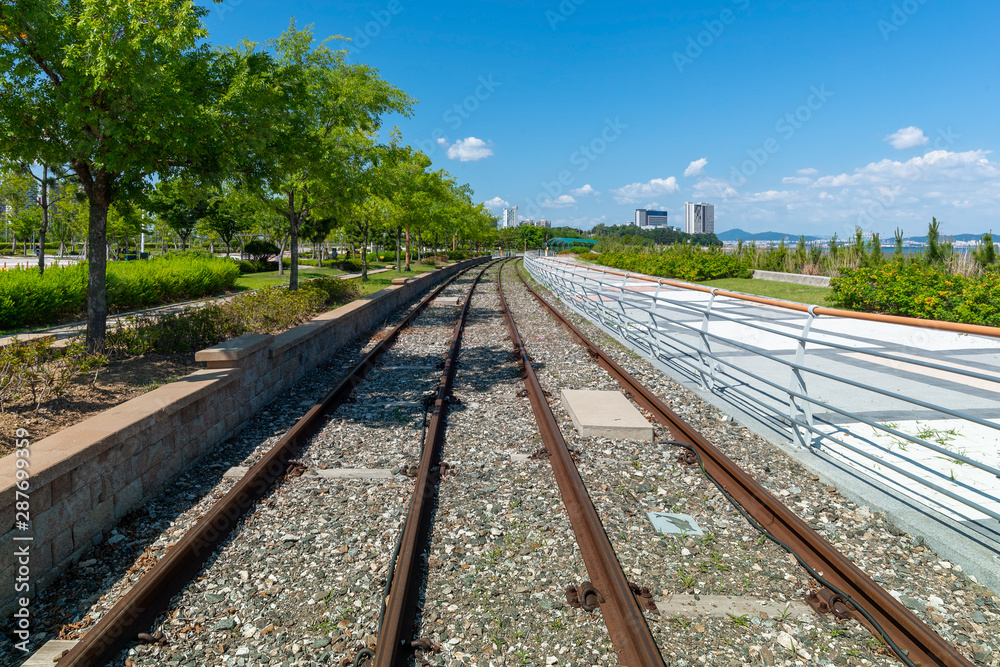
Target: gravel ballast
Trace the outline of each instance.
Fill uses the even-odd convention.
[[[350,665],[360,648],[374,646],[390,561],[407,513],[424,434],[426,400],[434,395],[460,308],[477,270],[465,273],[408,329],[301,452],[296,474],[287,476],[244,519],[199,575],[178,594],[152,630],[162,630],[166,644],[137,644],[121,654],[115,665]],[[564,588],[588,578],[516,365],[495,286],[496,268],[491,268],[476,289],[463,339],[442,452],[444,472],[434,510],[415,633],[433,648],[417,651],[417,665],[538,665],[619,664],[601,614],[568,607]],[[688,601],[682,612],[645,614],[667,665],[881,665],[900,664],[863,626],[801,610],[806,591],[818,587],[790,557],[749,527],[698,468],[681,465],[666,430],[655,426],[654,442],[579,436],[559,397],[562,389],[621,389],[523,288],[509,263],[504,270],[504,288],[527,351],[626,575],[660,600]],[[562,305],[571,320],[671,407],[976,664],[999,666],[1000,600],[870,508],[853,504],[774,447],[662,374]],[[97,621],[236,480],[223,475],[231,467],[252,465],[383,333],[362,337],[272,403],[239,434],[184,474],[167,492],[128,517],[85,559],[37,600],[37,638],[77,638]],[[684,513],[694,516],[704,534],[660,535],[653,529],[646,512]],[[771,612],[719,614],[703,607],[716,596],[771,601]],[[332,478],[340,468],[383,470],[376,479]],[[0,641],[0,666],[22,661],[6,637]]]

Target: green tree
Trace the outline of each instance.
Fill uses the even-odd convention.
[[[30,237],[40,224],[41,220],[40,212],[36,204],[36,199],[38,188],[33,178],[16,165],[0,171],[0,202],[4,206],[7,223],[12,233],[12,241],[11,252],[16,254],[18,239],[27,244]]]
[[[973,256],[976,262],[984,269],[992,268],[997,263],[997,255],[992,233],[991,231],[982,236],[978,245],[973,250]]]
[[[932,217],[932,222],[928,224],[927,248],[925,252],[925,259],[930,264],[940,264],[945,261],[947,252],[940,242],[940,224],[936,217]]]
[[[181,251],[187,250],[188,240],[201,220],[208,214],[210,204],[209,193],[205,187],[188,179],[178,178],[158,182],[148,198],[148,210],[159,218],[181,239]]]
[[[411,98],[379,77],[377,71],[367,65],[346,63],[346,50],[334,50],[327,46],[328,39],[316,45],[311,28],[298,30],[293,19],[289,28],[268,45],[273,49],[277,65],[275,77],[285,88],[296,91],[294,103],[286,106],[279,116],[281,129],[267,146],[244,161],[244,174],[265,201],[287,220],[291,253],[290,289],[296,289],[298,284],[298,240],[301,224],[314,214],[324,218],[324,209],[335,205],[349,186],[347,174],[355,165],[357,153],[369,144],[369,136],[379,131],[382,116],[390,111],[410,115]]]
[[[245,194],[239,191],[230,185],[225,185],[207,204],[203,217],[207,229],[216,234],[225,243],[227,255],[231,253],[232,240],[252,227],[252,216],[248,210],[250,205]]]
[[[256,98],[253,84],[267,78],[247,75],[250,62],[228,54],[213,53],[203,41],[207,35],[201,20],[208,10],[189,0],[5,0],[0,6],[0,141],[0,153],[20,162],[70,166],[89,198],[87,344],[91,351],[103,346],[106,328],[106,261],[108,211],[113,202],[126,201],[153,175],[164,177],[182,167],[217,170],[227,150],[264,132],[247,110],[247,101]]]

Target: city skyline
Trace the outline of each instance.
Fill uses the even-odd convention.
[[[998,90],[985,75],[998,61],[993,37],[1000,26],[1000,8],[994,3],[951,5],[921,1],[824,4],[738,0],[681,3],[668,8],[627,1],[614,7],[574,0],[537,5],[489,2],[472,5],[389,2],[335,3],[322,7],[300,1],[227,0],[211,7],[207,23],[214,44],[269,39],[294,15],[301,25],[314,23],[317,36],[345,35],[351,60],[368,63],[420,101],[412,118],[392,118],[406,143],[425,151],[435,164],[472,185],[476,197],[498,215],[505,206],[518,206],[522,217],[582,228],[624,222],[635,208],[681,211],[685,201],[710,201],[716,205],[717,230],[740,228],[754,232],[782,229],[820,235],[853,232],[854,226],[888,235],[897,227],[917,235],[935,215],[947,234],[988,231],[1000,217],[1000,168],[993,154],[1000,142],[1000,130],[994,121]]]

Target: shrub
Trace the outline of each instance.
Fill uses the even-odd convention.
[[[254,239],[244,244],[244,254],[248,255],[254,260],[261,262],[265,262],[270,257],[276,255],[279,251],[278,246],[273,243],[259,239]]]
[[[341,270],[350,273],[356,273],[361,271],[362,267],[360,259],[350,259],[346,260],[343,260],[337,263],[340,269]]]
[[[14,340],[0,349],[0,411],[9,400],[30,396],[37,409],[44,401],[51,397],[59,398],[63,395],[70,381],[77,376],[94,372],[96,382],[96,374],[107,361],[105,356],[89,354],[82,343],[72,343],[63,348],[55,348],[53,339],[48,337],[27,341]]]
[[[469,258],[469,253],[462,251],[448,251],[447,256],[448,260],[453,261],[461,261]]]
[[[689,281],[703,281],[724,278],[752,278],[753,270],[741,257],[725,253],[715,248],[708,250],[682,245],[675,245],[658,251],[640,252],[633,251],[621,252],[604,252],[595,261],[610,267],[652,275]]]
[[[570,248],[570,250],[573,254],[577,254],[577,255],[590,253],[591,248],[586,245],[575,245]]]
[[[129,262],[109,262],[107,272],[107,301],[110,312],[120,312],[220,293],[232,288],[239,274],[239,264],[233,260],[184,254]],[[86,309],[87,264],[80,263],[69,267],[49,267],[41,277],[34,268],[16,269],[0,273],[0,319],[8,329],[30,325],[46,325],[81,316]]]
[[[190,353],[248,333],[275,334],[302,323],[326,305],[346,303],[360,296],[360,289],[356,281],[345,281],[330,276],[302,282],[299,290],[293,291],[280,287],[268,287],[252,292],[238,295],[222,303],[216,303],[179,313],[157,316],[141,315],[120,323],[108,332],[106,343],[107,354],[116,357],[138,356],[149,353],[173,354],[178,353]]]
[[[239,264],[240,272],[242,274],[250,274],[277,270],[277,261],[242,260]]]
[[[1000,326],[1000,272],[987,272],[977,278],[949,273],[935,266],[927,266],[915,263],[894,262],[880,266],[841,270],[841,276],[831,279],[831,302],[841,307],[860,311],[991,326]]]

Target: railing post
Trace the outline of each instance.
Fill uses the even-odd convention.
[[[713,371],[710,362],[706,354],[711,354],[711,350],[709,340],[707,335],[710,319],[711,312],[716,296],[717,288],[712,288],[710,299],[703,315],[701,330],[701,345],[698,352],[701,363],[699,368],[699,372],[701,383],[704,389],[711,392],[714,388]]]
[[[802,416],[810,427],[814,426],[811,401],[800,399],[792,394],[793,391],[808,396],[807,386],[799,367],[804,366],[805,352],[808,336],[815,318],[815,305],[810,305],[808,311],[808,317],[801,333],[796,349],[794,361],[795,365],[792,369],[789,388],[789,408],[791,420],[790,424],[797,440],[803,448],[815,446],[816,439],[810,432],[804,434],[796,422]]]

